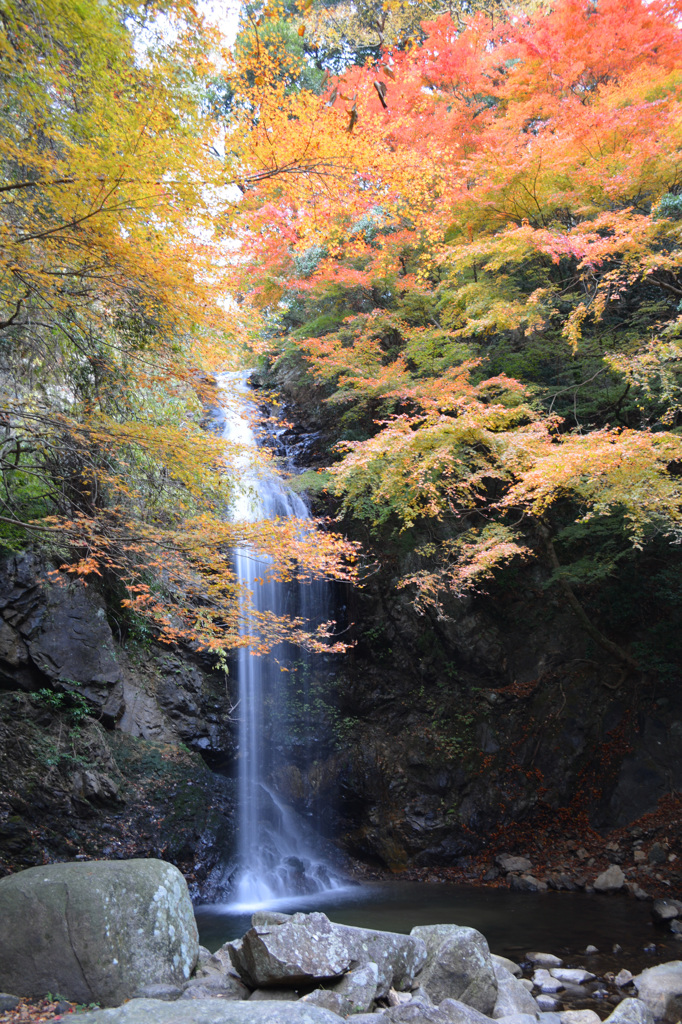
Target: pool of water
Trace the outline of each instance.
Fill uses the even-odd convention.
[[[522,962],[527,951],[538,950],[557,954],[572,966],[580,963],[598,975],[625,966],[634,973],[656,963],[682,958],[682,944],[652,923],[650,903],[637,901],[629,897],[548,892],[526,893],[494,888],[475,888],[446,884],[390,881],[353,886],[313,896],[278,900],[267,906],[285,912],[321,910],[338,923],[407,933],[416,925],[451,923],[475,927],[485,935],[492,951]],[[208,905],[195,908],[201,943],[213,951],[226,941],[245,934],[254,908]],[[584,951],[588,945],[595,945],[600,952],[586,959]],[[652,943],[656,947],[654,952],[643,952]],[[614,945],[622,947],[614,954]]]

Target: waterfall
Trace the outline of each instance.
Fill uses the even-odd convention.
[[[311,669],[311,657],[292,645],[283,644],[268,655],[255,656],[247,646],[239,649],[237,665],[239,699],[236,714],[238,718],[238,863],[233,892],[234,905],[248,907],[265,904],[279,898],[325,891],[342,884],[323,856],[316,852],[323,843],[308,823],[281,800],[272,786],[272,775],[283,763],[281,739],[292,740],[282,732],[291,729],[291,672],[284,671],[296,660],[298,669]],[[329,585],[319,580],[306,585],[266,580],[267,562],[246,547],[234,551],[234,563],[238,578],[252,594],[255,610],[303,617],[315,624],[329,619]],[[235,520],[250,522],[278,517],[310,518],[305,502],[267,468],[256,469],[247,453],[242,459],[243,475],[230,513]],[[228,402],[223,410],[222,437],[252,450],[258,447],[253,427],[254,409],[248,398],[247,373],[230,373],[217,378],[220,389],[240,395],[239,408]],[[295,722],[297,746],[303,751],[303,760],[310,764],[315,753],[304,721]],[[304,677],[295,697],[299,712],[307,707],[306,681],[309,671],[298,672],[294,678]]]

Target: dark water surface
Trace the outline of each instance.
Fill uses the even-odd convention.
[[[598,974],[625,966],[635,973],[648,966],[682,957],[682,943],[651,923],[651,904],[628,897],[550,892],[526,894],[505,889],[475,888],[446,884],[389,881],[354,886],[310,897],[281,899],[266,906],[284,912],[321,910],[337,923],[407,933],[416,925],[451,923],[475,927],[487,937],[491,950],[521,963],[527,951],[536,950],[557,954],[572,966],[579,964]],[[236,908],[225,904],[196,907],[201,943],[213,951],[228,940],[241,936],[250,926],[251,908]],[[586,957],[584,950],[590,944],[599,948],[600,954]],[[656,945],[655,952],[644,953],[644,946]],[[613,953],[614,943],[622,947],[622,952]]]

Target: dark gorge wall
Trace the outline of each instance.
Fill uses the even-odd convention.
[[[370,571],[362,589],[339,595],[339,625],[348,626],[355,645],[336,665],[337,701],[333,709],[336,749],[303,780],[296,773],[289,799],[316,803],[330,833],[339,836],[349,854],[382,868],[430,871],[451,867],[480,880],[501,851],[535,852],[534,860],[551,873],[562,856],[571,863],[571,878],[589,885],[584,844],[594,846],[593,874],[607,863],[610,840],[633,871],[631,882],[652,890],[658,883],[647,863],[639,876],[631,849],[659,840],[672,858],[667,869],[674,873],[682,823],[676,794],[682,783],[682,701],[676,657],[676,611],[655,582],[662,565],[669,570],[676,551],[579,594],[588,615],[620,645],[637,651],[642,670],[630,671],[586,633],[542,560],[499,573],[486,594],[446,600],[441,612],[416,613],[408,590],[397,590],[398,579],[415,568],[412,553],[420,538],[397,533],[373,537],[362,523],[345,518],[341,528],[365,544]],[[300,369],[284,361],[262,380],[285,394],[287,419],[294,424],[282,439],[303,465],[316,468],[327,463],[338,429],[338,410],[329,410]],[[336,513],[333,497],[312,494],[320,513]]]
[[[158,856],[173,861],[186,873],[195,895],[209,890],[222,871],[224,851],[231,847],[234,800],[232,779],[207,768],[230,766],[235,756],[230,712],[233,704],[226,676],[186,651],[163,649],[151,642],[141,621],[112,618],[112,605],[93,587],[78,582],[56,585],[48,574],[51,567],[30,552],[5,556],[0,567],[0,874],[52,860],[98,857]]]

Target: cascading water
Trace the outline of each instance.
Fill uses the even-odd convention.
[[[275,740],[278,729],[287,729],[291,720],[287,682],[290,674],[282,671],[286,659],[306,660],[301,651],[286,644],[267,656],[254,656],[248,647],[239,649],[237,671],[239,688],[238,829],[238,864],[233,893],[235,906],[258,906],[283,897],[325,891],[343,884],[315,847],[321,845],[312,829],[277,796],[270,781],[281,760],[282,744]],[[316,624],[328,619],[329,587],[321,581],[305,585],[267,580],[267,562],[245,547],[233,552],[237,577],[252,594],[255,610],[302,617]],[[253,461],[245,454],[239,496],[231,507],[234,520],[250,522],[278,517],[310,518],[306,504],[271,471],[253,468]],[[248,449],[257,448],[250,412],[246,374],[230,374],[218,378],[219,387],[242,395],[241,409],[230,405],[224,409],[223,437]],[[298,694],[299,708],[307,707],[305,689]],[[305,739],[298,738],[298,746],[306,748]],[[305,728],[306,722],[298,722],[298,729]]]

